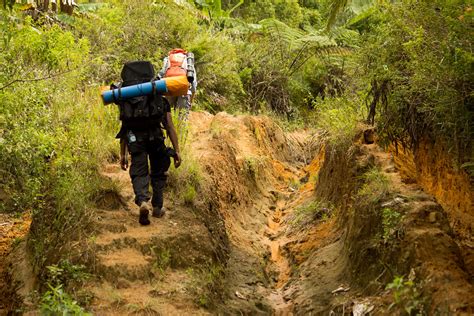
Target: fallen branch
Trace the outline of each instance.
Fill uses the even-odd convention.
[[[61,76],[74,70],[69,70],[64,72],[51,75],[45,77],[28,79],[15,79],[11,81],[0,87],[0,90],[2,90],[18,82],[33,82],[51,79],[57,77]]]

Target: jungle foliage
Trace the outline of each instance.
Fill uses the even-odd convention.
[[[383,137],[389,141],[396,141],[413,149],[424,139],[430,141],[442,141],[448,144],[460,163],[472,159],[472,141],[474,134],[473,117],[474,119],[473,78],[474,70],[471,35],[474,29],[472,9],[468,1],[400,1],[390,5],[381,5],[373,13],[372,20],[379,21],[366,26],[364,44],[359,51],[357,62],[360,66],[359,87],[366,86],[369,114],[368,121],[379,126]]]

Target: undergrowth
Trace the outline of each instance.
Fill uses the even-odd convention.
[[[383,233],[382,237],[384,241],[388,241],[394,234],[398,225],[399,224],[402,217],[402,215],[398,212],[388,207],[386,207],[382,209],[382,219]]]
[[[197,305],[203,307],[209,307],[213,304],[217,294],[216,289],[221,290],[221,285],[222,275],[224,271],[224,267],[218,263],[209,263],[201,267],[193,269],[194,268],[189,268],[186,272],[191,278],[191,284],[189,285],[189,289],[194,296]]]
[[[393,311],[398,309],[402,314],[409,315],[425,315],[426,313],[424,310],[423,299],[414,281],[409,279],[407,281],[404,276],[396,276],[391,283],[390,282],[385,288],[393,292],[393,296],[394,302],[389,306],[389,310]]]
[[[2,201],[0,211],[20,212],[31,211],[33,219],[27,245],[32,252],[33,262],[40,276],[46,276],[46,267],[57,262],[67,254],[72,241],[79,238],[84,232],[92,215],[89,209],[97,192],[101,190],[103,182],[98,172],[102,163],[113,155],[113,132],[117,125],[115,109],[103,106],[98,99],[96,87],[89,87],[85,79],[89,74],[90,42],[85,38],[77,39],[73,33],[55,25],[37,24],[28,17],[23,20],[13,12],[1,11],[0,28],[1,45],[0,66],[0,151],[6,154],[0,156],[1,188],[7,198]]]
[[[330,144],[334,146],[339,146],[347,149],[352,143],[357,132],[357,123],[362,120],[362,111],[355,101],[344,98],[335,98],[333,99],[327,99],[323,102],[317,103],[315,105],[315,110],[318,114],[317,121],[317,126],[327,132],[327,138]]]
[[[153,264],[153,268],[157,270],[162,276],[170,265],[171,263],[171,254],[170,249],[163,249],[156,246],[152,246],[154,247],[151,247],[151,252],[155,255],[156,259]]]
[[[379,169],[375,167],[364,174],[361,178],[363,182],[362,186],[357,193],[357,198],[360,204],[375,206],[376,205],[389,196],[390,188],[390,184],[389,180],[386,175],[382,173]]]
[[[86,267],[82,265],[77,265],[73,264],[67,260],[62,260],[57,264],[45,267],[47,268],[46,282],[47,290],[42,294],[40,308],[43,315],[56,315],[60,314],[65,315],[91,315],[82,308],[74,297],[82,299],[82,304],[86,304],[89,303],[90,295],[81,291],[82,284],[91,276],[85,272]]]
[[[333,212],[333,207],[327,203],[317,200],[310,202],[305,204],[299,207],[291,214],[287,220],[292,231],[301,231],[310,227],[316,222],[321,221],[326,221],[332,216]]]
[[[190,154],[188,149],[185,148],[181,153],[182,161],[182,165],[178,168],[171,167],[169,171],[168,180],[169,187],[173,193],[177,197],[186,204],[191,205],[195,202],[199,194],[204,183],[203,175],[200,167],[196,159]]]
[[[44,293],[41,302],[41,311],[42,315],[92,315],[92,314],[85,312],[71,296],[65,292],[62,285],[54,287],[48,284],[50,289]]]

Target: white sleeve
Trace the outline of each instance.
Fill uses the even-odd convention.
[[[197,73],[194,65],[191,67],[193,67],[194,73],[194,80],[190,88],[190,89],[192,93],[195,93],[197,88],[197,81],[198,81],[197,77]]]
[[[167,70],[168,70],[169,66],[169,58],[167,57],[166,56],[163,60],[163,66],[161,70],[160,69],[159,74],[160,78],[164,78],[165,75]]]

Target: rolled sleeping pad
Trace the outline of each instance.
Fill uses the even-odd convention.
[[[177,76],[154,81],[155,82],[148,82],[130,86],[110,90],[102,91],[101,96],[104,104],[109,104],[121,100],[126,100],[135,97],[150,95],[153,93],[153,83],[155,86],[155,92],[160,95],[177,96],[186,95],[189,88],[189,83],[186,76]]]

